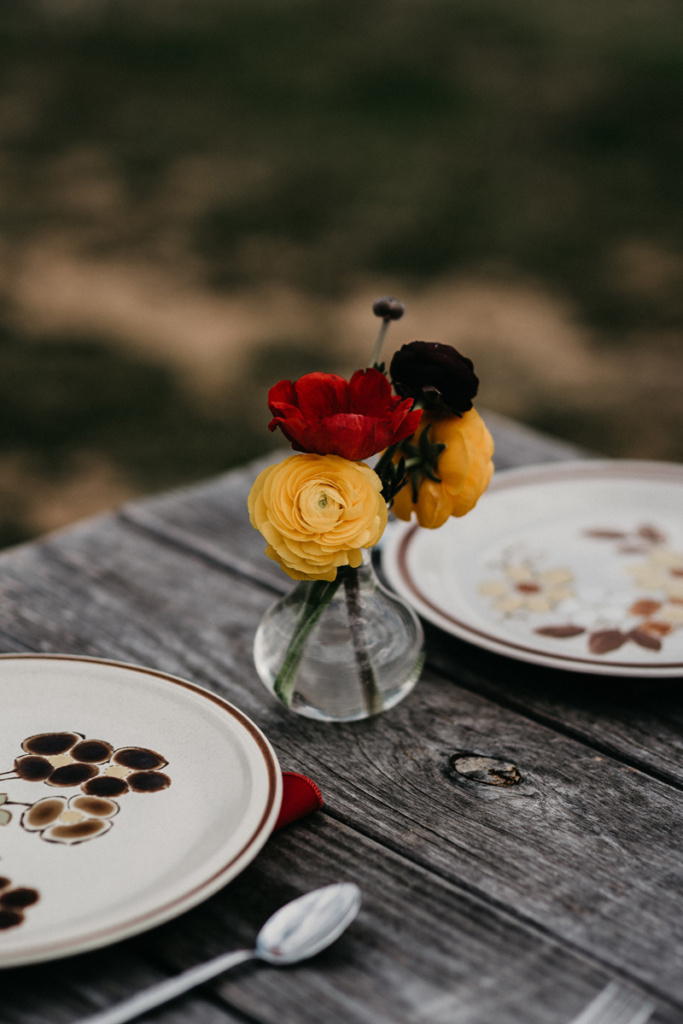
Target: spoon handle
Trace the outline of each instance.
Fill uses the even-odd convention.
[[[187,970],[178,975],[158,983],[108,1009],[96,1013],[82,1020],[80,1024],[121,1024],[134,1019],[149,1010],[171,1000],[231,968],[256,957],[256,950],[241,950],[222,955]]]

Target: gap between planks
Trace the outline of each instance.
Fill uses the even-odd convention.
[[[280,587],[269,573],[260,570],[247,560],[222,551],[212,542],[190,537],[186,529],[174,527],[154,514],[138,507],[120,510],[116,518],[126,527],[134,529],[184,553],[199,557],[211,566],[235,575],[277,596],[283,596],[289,589],[285,581]],[[665,769],[654,766],[632,754],[627,754],[618,748],[550,714],[530,707],[522,701],[506,696],[472,672],[458,674],[457,685],[521,716],[552,729],[584,745],[679,791],[683,791],[683,781]],[[440,675],[444,672],[439,655],[431,655],[427,650],[426,666]]]

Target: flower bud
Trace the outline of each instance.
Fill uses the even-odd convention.
[[[405,306],[399,301],[393,297],[389,296],[385,296],[376,300],[373,305],[373,311],[375,315],[386,320],[397,320],[401,319],[405,311]]]

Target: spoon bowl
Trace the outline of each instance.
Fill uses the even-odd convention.
[[[259,958],[271,964],[280,965],[291,964],[310,957],[324,949],[339,937],[357,915],[362,900],[359,887],[352,883],[338,883],[309,892],[285,905],[273,914],[260,930],[256,942],[256,952]]]
[[[233,967],[252,959],[259,959],[273,965],[284,966],[312,957],[335,941],[355,918],[361,906],[361,892],[354,883],[336,883],[312,891],[284,905],[267,920],[258,933],[255,948],[224,954],[153,986],[116,1005],[84,1019],[80,1024],[124,1024],[151,1009],[167,1002]]]

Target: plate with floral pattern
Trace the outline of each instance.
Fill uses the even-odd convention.
[[[382,553],[384,571],[391,585],[427,620],[458,637],[495,652],[542,665],[571,671],[633,677],[683,677],[683,466],[666,463],[619,460],[588,460],[535,466],[499,472],[473,512],[460,519],[451,519],[439,530],[429,531],[413,523],[399,524],[388,537]]]
[[[269,742],[248,716],[216,695],[187,681],[149,669],[96,659],[54,655],[0,655],[1,728],[0,733],[0,968],[38,962],[99,947],[156,926],[202,901],[235,877],[258,853],[273,829],[281,803],[281,772]]]

